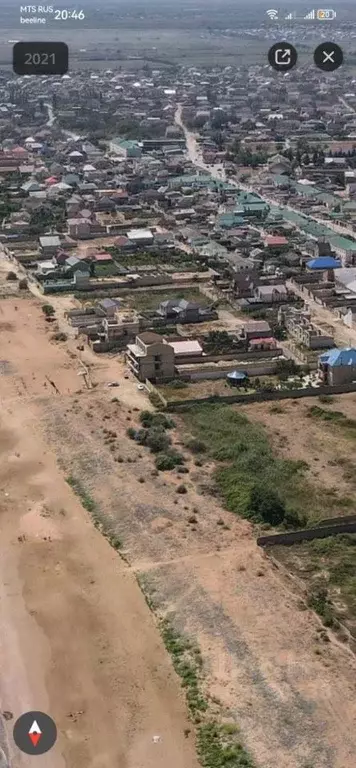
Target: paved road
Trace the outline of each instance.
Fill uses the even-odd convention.
[[[218,180],[223,181],[227,181],[226,174],[222,165],[209,166],[204,162],[200,148],[197,139],[197,135],[186,127],[182,120],[182,105],[178,105],[175,115],[175,123],[183,129],[186,141],[188,155],[192,163],[198,168],[205,171]],[[287,211],[301,218],[302,213],[299,209],[287,204],[282,206],[278,200],[270,196],[256,192],[256,188],[251,185],[246,184],[229,177],[228,182],[233,185],[238,189],[257,194],[270,205],[278,209],[282,214]],[[342,227],[330,221],[325,222],[325,220],[315,215],[308,214],[307,219],[321,225],[324,229],[323,234],[327,237],[331,237],[337,234],[345,237],[350,236],[355,237],[355,232],[349,227]],[[297,228],[304,232],[301,221]]]

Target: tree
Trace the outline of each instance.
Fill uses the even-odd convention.
[[[251,490],[249,506],[249,513],[254,517],[272,525],[279,525],[283,522],[286,513],[285,506],[283,502],[275,491],[267,487],[256,485]]]
[[[290,376],[294,376],[300,373],[300,369],[293,359],[283,359],[277,361],[276,370],[277,375],[280,380],[286,380]]]

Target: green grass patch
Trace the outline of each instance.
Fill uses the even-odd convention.
[[[335,498],[314,487],[305,477],[307,466],[303,461],[296,461],[280,458],[274,454],[264,427],[250,422],[245,416],[227,405],[204,405],[192,407],[182,415],[186,426],[197,440],[202,441],[207,447],[206,455],[216,462],[215,481],[228,509],[244,517],[274,525],[281,523],[289,527],[296,527],[307,524],[308,519],[319,519],[332,511],[337,514]]]
[[[188,639],[177,633],[168,619],[162,619],[160,623],[160,629],[165,646],[172,658],[174,668],[181,679],[183,687],[186,689],[186,695],[188,707],[193,719],[198,712],[206,712],[208,708],[208,702],[201,692],[202,660],[199,649]]]
[[[95,527],[103,534],[110,544],[115,550],[120,550],[122,546],[122,542],[113,529],[109,526],[105,515],[101,513],[99,505],[97,503],[83,485],[80,480],[72,475],[66,477],[66,481],[80,499],[82,505],[89,513],[93,521]]]
[[[176,272],[185,271],[203,271],[205,268],[190,254],[184,251],[176,249],[172,249],[165,251],[136,251],[128,253],[123,252],[114,246],[107,246],[104,250],[110,253],[120,266],[131,268],[136,267],[155,266],[159,267],[166,264]]]
[[[138,311],[153,310],[157,309],[161,302],[172,299],[176,300],[185,299],[188,301],[197,302],[203,307],[207,307],[212,303],[211,299],[204,294],[200,292],[199,288],[185,288],[181,289],[163,290],[133,291],[120,293],[120,297],[124,298],[126,304],[134,308]]]
[[[352,534],[340,534],[333,537],[313,541],[308,543],[307,548],[310,554],[314,567],[323,572],[328,590],[340,594],[347,605],[349,609],[356,619],[356,536]]]
[[[199,758],[201,763],[204,768],[254,768],[255,764],[252,759],[243,746],[238,740],[235,733],[231,733],[224,725],[220,725],[214,722],[202,725],[198,730],[197,739],[197,746]]]
[[[304,542],[293,547],[275,547],[275,554],[289,570],[304,580],[307,586],[307,603],[321,618],[324,625],[339,633],[340,627],[345,626],[356,642],[356,534],[339,534],[325,538]]]
[[[239,730],[237,725],[233,723],[221,723],[209,715],[209,701],[201,691],[203,676],[203,662],[199,648],[190,640],[177,632],[168,619],[163,619],[160,623],[160,628],[165,646],[172,658],[174,668],[181,679],[182,685],[185,690],[188,707],[193,720],[197,726],[197,750],[201,765],[205,768],[255,768],[255,764],[238,737]]]
[[[321,408],[315,405],[308,409],[307,416],[318,420],[335,424],[342,428],[346,436],[354,438],[356,435],[356,420],[346,417],[343,412],[339,411]]]

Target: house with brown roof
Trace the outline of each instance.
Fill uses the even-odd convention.
[[[174,378],[175,370],[175,355],[173,347],[163,341],[161,335],[148,331],[137,335],[134,344],[127,344],[126,356],[126,360],[130,369],[139,380],[162,381]]]

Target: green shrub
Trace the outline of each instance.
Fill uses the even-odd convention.
[[[277,361],[276,368],[276,372],[278,377],[281,381],[288,379],[288,377],[297,375],[300,371],[299,367],[294,360],[288,359],[282,359]]]
[[[282,406],[278,403],[271,406],[270,411],[272,413],[277,413],[279,414],[284,412],[284,410]]]
[[[206,452],[207,448],[207,445],[203,441],[193,438],[186,443],[187,448],[193,453],[197,454]]]
[[[55,314],[55,310],[53,306],[49,304],[43,304],[42,307],[42,312],[43,312],[45,316],[50,317],[48,316],[52,316]]]
[[[150,449],[152,453],[157,453],[166,451],[169,447],[171,443],[170,437],[166,434],[164,430],[155,427],[151,427],[147,432],[145,443]]]
[[[136,431],[133,427],[129,427],[126,431],[126,435],[131,439],[135,439],[136,437]]]
[[[314,610],[322,619],[325,626],[332,627],[337,623],[333,615],[331,602],[328,595],[327,587],[323,585],[318,586],[313,588],[308,596],[307,602],[308,606]]]
[[[182,455],[173,449],[172,449],[164,453],[159,453],[156,457],[155,461],[155,465],[157,470],[164,471],[173,470],[177,466],[182,465],[184,461]]]
[[[150,427],[160,427],[163,429],[169,429],[175,426],[174,421],[161,412],[155,413],[148,411],[142,411],[139,416],[142,426],[147,429]]]
[[[252,488],[250,495],[248,510],[253,518],[274,525],[280,525],[283,521],[285,517],[285,507],[279,496],[274,490],[257,485]]]
[[[300,462],[277,457],[273,451],[264,427],[249,420],[235,408],[223,405],[204,405],[191,406],[183,417],[187,428],[191,431],[195,439],[205,442],[207,459],[215,462],[214,478],[216,487],[220,492],[228,510],[243,516],[274,524],[299,527],[307,522],[309,512],[314,516],[320,513],[325,517],[326,502],[331,508],[333,501],[325,498],[305,477],[306,465]]]

